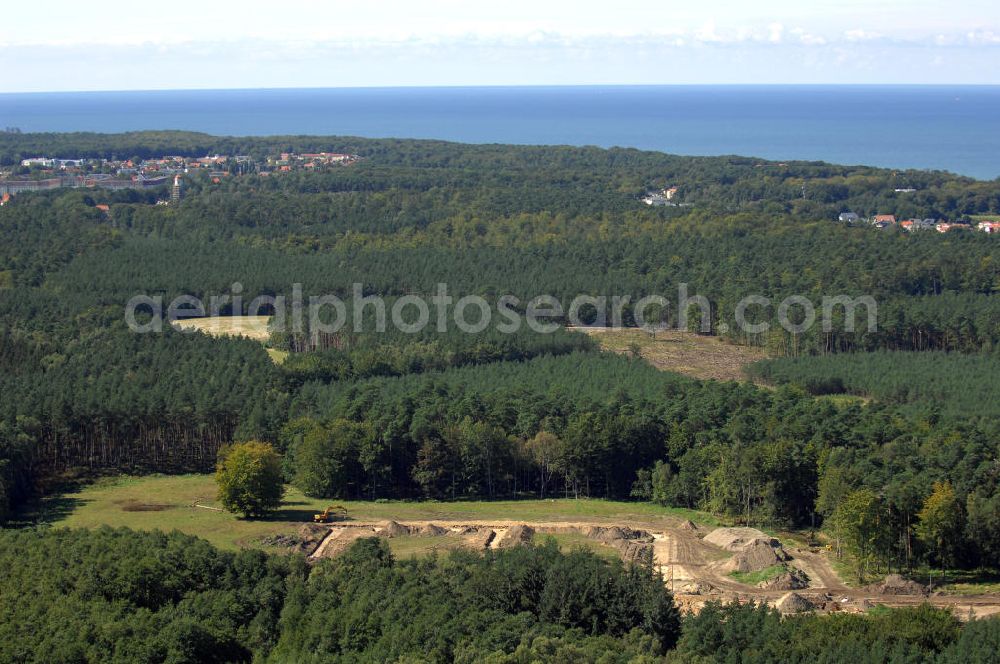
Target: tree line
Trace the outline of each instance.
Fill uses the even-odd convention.
[[[484,553],[458,552],[425,560],[395,560],[382,539],[361,539],[339,557],[310,567],[300,555],[271,555],[248,549],[236,553],[219,551],[206,542],[183,534],[103,528],[94,530],[32,529],[0,532],[0,562],[6,571],[0,582],[0,660],[30,662],[383,662],[387,661],[478,662],[574,661],[587,663],[742,661],[766,662],[853,661],[859,662],[924,661],[944,664],[991,661],[1000,642],[1000,621],[994,618],[961,623],[950,612],[926,606],[853,615],[782,617],[765,605],[709,603],[699,614],[682,617],[662,579],[647,567],[607,561],[583,550],[562,554],[552,542]]]

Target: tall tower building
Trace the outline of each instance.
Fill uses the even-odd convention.
[[[171,193],[171,204],[178,204],[181,198],[181,190],[180,177],[179,175],[175,175]]]

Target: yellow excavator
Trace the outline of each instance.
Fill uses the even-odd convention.
[[[313,519],[315,523],[326,523],[335,518],[346,519],[347,515],[347,510],[343,506],[337,505],[330,505],[322,513],[318,513],[314,515]]]

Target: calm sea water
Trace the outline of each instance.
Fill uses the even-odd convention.
[[[1000,86],[629,86],[621,87],[396,88],[0,94],[0,127],[15,126],[25,131],[89,131],[112,132],[145,129],[182,129],[229,135],[313,134],[445,139],[461,142],[625,146],[690,155],[736,154],[782,160],[802,159],[903,168],[943,169],[984,179],[1000,177]]]

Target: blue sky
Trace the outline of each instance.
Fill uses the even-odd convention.
[[[1000,83],[1000,2],[983,0],[765,0],[676,2],[671,0],[505,0],[498,2],[443,0],[245,0],[238,2],[179,0],[157,4],[118,0],[91,2],[52,0],[44,3],[12,3],[0,10],[0,62],[4,63],[0,91],[105,90],[192,88],[317,87],[347,86],[740,83]]]

